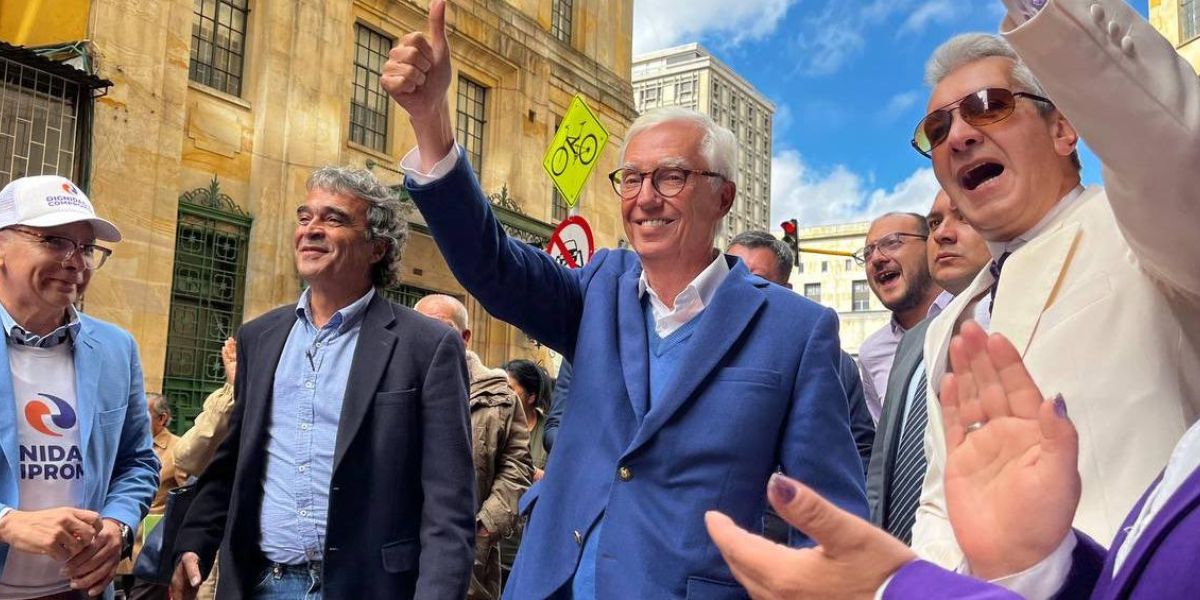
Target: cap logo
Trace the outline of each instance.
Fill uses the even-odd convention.
[[[63,191],[70,194],[78,195],[80,192],[75,186],[68,182],[63,182],[62,187]]]

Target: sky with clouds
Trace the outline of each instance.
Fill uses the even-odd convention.
[[[634,55],[696,40],[753,84],[776,105],[772,171],[772,227],[788,218],[800,218],[802,226],[865,220],[888,210],[926,211],[938,186],[928,161],[909,146],[913,126],[924,115],[928,91],[923,82],[924,61],[938,44],[956,34],[969,31],[996,32],[1004,12],[1001,0],[695,0],[635,0]],[[1086,147],[1083,151],[1085,184],[1100,182],[1100,166]],[[1145,16],[1147,0],[1126,0]]]

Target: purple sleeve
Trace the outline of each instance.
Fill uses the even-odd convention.
[[[948,598],[971,600],[1019,600],[1021,596],[1003,587],[943,569],[931,563],[923,561],[913,561],[900,569],[887,584],[882,595],[883,600],[936,599]],[[1071,568],[1065,581],[1054,598],[1089,598],[1096,583],[1103,572],[1107,555],[1106,549],[1081,532],[1075,531],[1077,543],[1071,555]]]
[[[1020,600],[1020,596],[1004,588],[946,570],[926,561],[914,561],[901,568],[887,585],[882,596],[884,600],[934,600],[938,599],[983,600]]]

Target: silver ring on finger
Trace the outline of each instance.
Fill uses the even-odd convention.
[[[972,433],[984,427],[987,422],[982,420],[980,421],[976,421],[969,424],[965,427],[965,433],[968,434]]]

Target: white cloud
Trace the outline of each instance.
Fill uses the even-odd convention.
[[[790,55],[795,57],[800,74],[817,76],[835,74],[846,64],[861,53],[866,44],[864,32],[868,27],[879,25],[895,12],[904,8],[909,0],[874,0],[868,3],[847,3],[841,0],[828,0],[821,12],[803,20],[801,31],[792,39]]]
[[[827,172],[814,171],[795,150],[785,150],[772,157],[772,224],[796,217],[803,226],[862,221],[867,221],[888,211],[909,211],[924,214],[928,209],[939,187],[931,168],[925,167],[914,172],[907,178],[889,189],[874,187],[872,181],[842,165],[837,165]]]
[[[635,55],[698,40],[704,36],[718,37],[725,44],[735,46],[745,41],[760,39],[772,34],[789,9],[798,0],[740,0],[734,3],[723,0],[636,0],[634,8],[634,31],[633,50]]]
[[[915,106],[922,98],[923,92],[915,90],[896,94],[889,100],[883,111],[883,116],[894,116],[907,111]]]
[[[956,18],[959,10],[958,6],[962,4],[960,0],[926,0],[910,12],[908,16],[897,32],[898,35],[908,33],[920,34],[928,26],[933,23],[944,23],[949,22]]]

